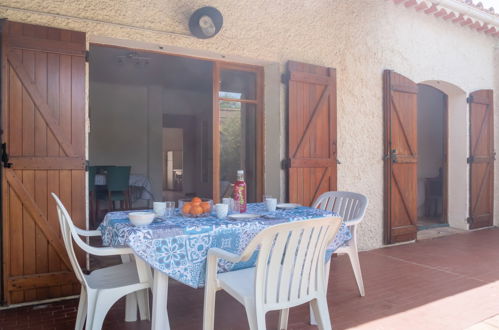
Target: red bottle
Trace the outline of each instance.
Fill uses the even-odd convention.
[[[245,213],[247,208],[247,190],[246,183],[244,180],[244,171],[242,170],[238,170],[237,173],[237,180],[234,184],[233,193],[234,204],[235,211],[239,210],[240,213]]]

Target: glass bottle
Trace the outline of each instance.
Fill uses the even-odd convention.
[[[241,213],[245,213],[247,208],[247,191],[246,183],[244,179],[244,171],[242,170],[238,170],[237,173],[237,180],[234,184],[233,192],[234,206],[236,212],[238,211]]]

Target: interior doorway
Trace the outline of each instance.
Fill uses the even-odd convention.
[[[417,212],[417,230],[423,230],[438,227],[448,226],[446,211],[447,149],[447,95],[438,89],[424,84],[418,84],[418,158],[417,179],[418,185]]]

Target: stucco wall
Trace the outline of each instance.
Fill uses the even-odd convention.
[[[338,83],[338,155],[342,163],[338,169],[339,189],[356,191],[366,194],[371,201],[359,234],[360,248],[367,249],[381,246],[383,226],[383,160],[382,70],[392,69],[418,82],[429,80],[443,80],[459,87],[467,93],[477,89],[494,87],[494,39],[463,27],[419,13],[383,0],[328,0],[232,1],[224,0],[202,1],[175,1],[155,0],[146,2],[125,0],[119,2],[98,0],[65,2],[63,7],[57,0],[1,0],[0,14],[12,20],[68,28],[88,32],[90,40],[103,40],[108,37],[152,43],[151,49],[166,49],[205,55],[214,58],[240,59],[245,62],[278,63],[282,72],[286,61],[292,59],[336,68]],[[187,34],[187,19],[193,10],[204,5],[210,5],[218,8],[224,15],[224,28],[214,39],[200,40],[187,36],[125,27],[130,25],[183,34]],[[121,24],[115,25],[10,9],[4,6],[23,8]],[[282,119],[285,107],[284,86],[280,86],[280,109],[272,108]],[[267,170],[275,172],[279,168],[278,159],[274,157],[272,163],[266,162]],[[267,87],[279,84],[278,75],[274,75],[272,79],[265,82]],[[457,221],[465,221],[465,206],[456,216]],[[267,148],[277,152],[276,143],[267,142]]]

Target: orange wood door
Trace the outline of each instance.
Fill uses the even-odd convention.
[[[417,217],[417,101],[418,87],[414,82],[399,74],[386,70],[384,74],[384,103],[385,137],[385,240],[387,244],[413,240],[416,239],[417,229],[416,225]]]
[[[79,286],[73,274],[60,234],[55,204],[49,193],[58,194],[78,226],[85,227],[85,173],[84,169],[85,141],[85,33],[4,21],[2,28],[2,138],[13,166],[2,169],[3,235],[3,256],[4,298],[9,304],[70,295],[79,293]]]
[[[470,215],[468,220],[471,229],[481,228],[493,225],[493,200],[494,166],[495,154],[494,150],[493,111],[493,90],[479,90],[471,94],[469,99],[470,107],[470,156],[467,160],[470,165]]]
[[[318,196],[327,191],[337,190],[337,147],[336,94],[336,74],[335,69],[308,64],[289,61],[288,66],[288,156],[286,163],[288,170],[288,196],[290,202],[306,205],[311,205]]]

